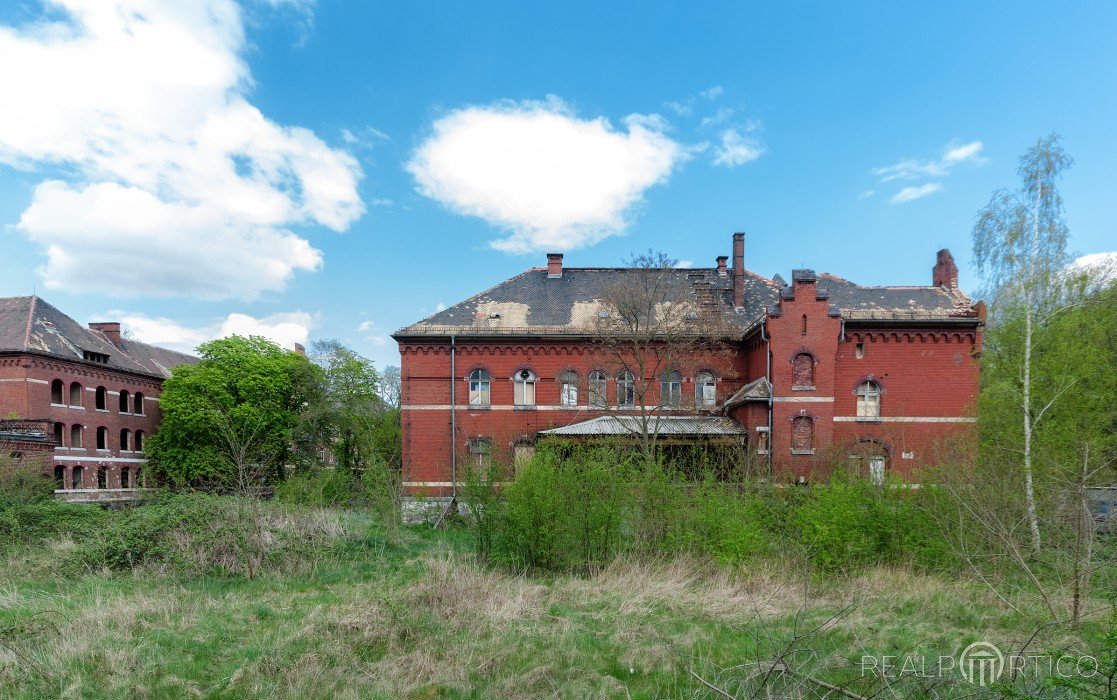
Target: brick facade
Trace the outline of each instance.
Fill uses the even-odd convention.
[[[870,460],[880,460],[885,470],[907,478],[935,461],[941,450],[972,429],[982,335],[982,312],[956,290],[957,270],[948,251],[940,251],[932,275],[937,284],[926,287],[862,288],[841,279],[804,270],[793,271],[791,284],[745,285],[742,236],[734,239],[734,272],[726,275],[723,258],[703,275],[724,288],[727,304],[749,306],[749,291],[767,294],[755,323],[743,323],[740,339],[690,358],[682,370],[684,396],[693,398],[698,371],[711,371],[717,379],[716,406],[662,413],[727,415],[747,429],[749,452],[768,464],[775,479],[804,481],[845,460],[863,471]],[[606,367],[603,355],[589,337],[555,327],[555,320],[533,332],[530,322],[538,307],[553,309],[562,301],[574,308],[589,301],[553,285],[562,279],[561,257],[551,256],[539,275],[509,280],[510,294],[500,297],[501,286],[396,334],[401,353],[403,461],[406,482],[411,491],[446,495],[454,479],[453,454],[459,466],[479,457],[469,444],[483,440],[497,459],[511,460],[517,446],[534,444],[539,431],[579,423],[606,413],[589,405],[587,383],[590,372]],[[525,368],[537,377],[535,406],[513,406],[514,375]],[[468,376],[477,368],[491,375],[490,406],[469,406]],[[562,406],[560,375],[573,372],[579,379],[578,406]],[[493,309],[524,316],[530,323],[504,332],[492,327]],[[766,377],[771,389],[758,398],[732,399],[743,387]],[[608,402],[616,404],[616,378],[609,374]],[[858,416],[858,388],[862,389],[863,412],[880,414]]]

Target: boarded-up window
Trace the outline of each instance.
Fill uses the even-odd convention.
[[[811,450],[813,446],[813,420],[808,416],[798,416],[793,419],[792,426],[792,449],[796,451],[804,451]]]
[[[491,458],[491,442],[486,439],[477,439],[470,441],[469,446],[470,463],[474,466],[481,467],[485,467],[489,466]]]
[[[813,357],[808,353],[805,352],[796,354],[793,360],[793,388],[805,388],[814,386],[814,362]]]

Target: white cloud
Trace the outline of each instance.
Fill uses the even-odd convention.
[[[444,303],[440,302],[438,302],[435,307],[435,313],[440,312],[446,309],[447,307]]]
[[[1117,251],[1088,254],[1080,257],[1072,263],[1072,267],[1088,273],[1104,285],[1117,280]]]
[[[140,341],[192,353],[199,344],[218,338],[234,335],[249,336],[253,335],[265,337],[288,349],[293,349],[296,343],[306,345],[310,330],[314,325],[313,317],[308,313],[300,311],[278,313],[258,318],[242,313],[230,313],[227,317],[202,326],[193,327],[183,325],[171,319],[115,310],[99,315],[99,319],[119,319],[126,331]]]
[[[685,259],[679,260],[676,264],[676,268],[681,268],[688,269],[693,268],[694,264],[692,260]]]
[[[893,196],[890,200],[891,203],[895,204],[908,202],[923,198],[942,190],[943,186],[939,183],[928,183],[918,186],[909,186],[902,189]]]
[[[977,140],[962,144],[953,141],[943,148],[942,155],[936,160],[922,160],[910,159],[901,161],[885,167],[877,168],[872,171],[882,182],[917,179],[923,177],[942,177],[948,175],[954,166],[967,162],[978,165],[985,164],[987,160],[979,155],[983,147],[982,142]]]
[[[66,180],[46,179],[37,186],[17,228],[44,249],[48,258],[42,270],[47,288],[99,291],[121,295],[184,295],[208,298],[253,298],[263,291],[281,290],[293,273],[318,269],[322,256],[304,239],[290,232],[287,227],[310,224],[343,231],[365,211],[356,189],[362,172],[352,155],[330,147],[306,128],[277,125],[245,99],[252,80],[242,56],[246,46],[239,7],[230,0],[140,2],[136,0],[58,0],[49,6],[51,19],[18,27],[0,27],[0,92],[6,99],[0,114],[0,162],[21,169],[47,168],[70,175]],[[112,270],[116,284],[79,272],[79,268]],[[311,2],[294,2],[290,5],[309,9]]]
[[[764,152],[763,146],[756,140],[741,133],[737,127],[732,127],[722,132],[720,144],[714,150],[714,164],[732,168],[752,161],[760,157]],[[746,128],[746,132],[752,130],[751,126]]]
[[[869,189],[870,190],[865,190],[861,192],[858,196],[859,199],[865,199],[873,197],[876,193],[875,194],[875,190]]]
[[[624,120],[626,131],[617,130],[605,119],[580,119],[562,100],[552,97],[545,102],[501,103],[485,107],[468,107],[453,112],[433,123],[432,134],[419,146],[406,167],[416,180],[420,192],[460,214],[476,216],[507,232],[507,237],[489,243],[496,249],[514,253],[582,247],[624,232],[628,222],[627,215],[649,187],[664,182],[687,155],[684,148],[665,135],[663,119],[655,116],[631,115]]]
[[[708,100],[714,100],[720,97],[724,94],[724,88],[720,85],[716,85],[700,92],[700,96]]]

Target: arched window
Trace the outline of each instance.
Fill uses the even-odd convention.
[[[83,444],[82,440],[83,436],[83,430],[81,425],[75,424],[71,426],[70,435],[70,448],[82,448]]]
[[[119,439],[120,451],[128,451],[130,448],[130,439],[131,435],[129,429],[125,428],[120,430]]]
[[[490,395],[491,377],[487,370],[481,369],[476,369],[471,372],[468,379],[469,383],[469,405],[490,405]]]
[[[54,465],[54,472],[55,490],[61,490],[65,489],[65,468],[61,465]]]
[[[134,396],[134,408],[133,413],[136,415],[144,415],[144,396],[141,392],[137,392]]]
[[[120,488],[125,488],[123,489],[131,488],[132,484],[130,482],[130,473],[128,467],[123,467],[120,472]]]
[[[101,450],[108,450],[108,431],[107,427],[102,426],[97,428],[96,437],[96,449]]]
[[[97,386],[95,393],[95,409],[103,411],[107,409],[107,392],[104,386]]]
[[[572,371],[565,371],[559,375],[560,387],[560,403],[564,406],[578,406],[578,374]]]
[[[794,417],[792,424],[792,453],[809,453],[813,451],[813,419],[809,416],[802,415]]]
[[[60,422],[56,422],[53,427],[54,433],[55,446],[60,448],[64,446],[64,441],[65,425]]]
[[[702,371],[697,374],[695,386],[695,397],[696,405],[700,407],[711,407],[715,406],[717,401],[716,392],[716,377],[710,371]]]
[[[145,436],[144,431],[140,430],[136,430],[134,437],[134,443],[133,447],[135,452],[142,452],[144,448],[143,447],[144,438]]]
[[[122,414],[126,414],[130,413],[131,409],[129,397],[129,393],[125,390],[121,390],[119,394],[119,412]]]
[[[857,411],[856,415],[858,419],[878,419],[880,416],[880,406],[881,392],[879,384],[871,380],[867,380],[860,383],[856,391],[857,397]]]
[[[633,407],[635,403],[635,386],[634,377],[631,372],[623,371],[617,378],[617,403],[618,407]]]
[[[513,375],[514,387],[514,404],[523,406],[535,404],[536,375],[528,369],[520,369]]]
[[[491,461],[491,442],[487,439],[479,438],[469,441],[469,454],[470,464],[477,467],[485,467],[490,465]]]
[[[793,365],[793,388],[798,389],[805,389],[814,388],[814,360],[811,354],[806,352],[800,352],[794,356],[792,363]]]
[[[594,370],[589,375],[589,406],[597,408],[605,408],[607,405],[607,378],[605,372],[598,370]]]
[[[79,465],[74,467],[72,471],[71,484],[72,489],[84,489],[83,474],[83,467]]]
[[[97,470],[97,489],[107,489],[107,471],[105,467],[99,467]]]
[[[64,398],[64,383],[59,379],[54,379],[51,384],[51,403],[54,405],[65,405]]]
[[[137,468],[133,482],[134,488],[144,488],[144,479],[145,477],[142,468]]]
[[[82,407],[82,388],[81,384],[77,382],[73,382],[70,386],[69,393],[69,405],[72,407]]]
[[[667,407],[677,407],[681,405],[681,393],[682,377],[679,372],[673,370],[665,373],[661,381],[661,405]]]

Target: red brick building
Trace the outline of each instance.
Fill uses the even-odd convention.
[[[60,492],[132,488],[143,485],[144,440],[156,430],[160,419],[159,399],[162,383],[176,365],[198,361],[195,357],[122,337],[119,323],[91,323],[87,329],[39,297],[0,298],[0,419],[0,447],[27,459],[46,456],[46,464]]]
[[[957,268],[949,251],[940,250],[926,285],[865,287],[830,274],[793,270],[790,283],[777,276],[769,279],[744,269],[744,234],[734,234],[731,268],[723,255],[712,268],[670,270],[697,305],[711,303],[734,330],[731,339],[685,363],[689,369],[643,380],[662,383],[661,429],[676,438],[699,442],[713,438],[737,440],[774,478],[806,480],[828,459],[853,457],[871,477],[892,471],[905,477],[934,461],[939,445],[971,428],[978,381],[984,310],[957,288]],[[563,268],[562,254],[550,254],[547,267],[534,268],[393,334],[401,351],[403,459],[405,482],[412,491],[446,495],[460,478],[454,466],[527,452],[541,435],[577,438],[622,433],[632,378],[608,372],[592,321],[602,310],[604,289],[634,272],[621,268]]]

